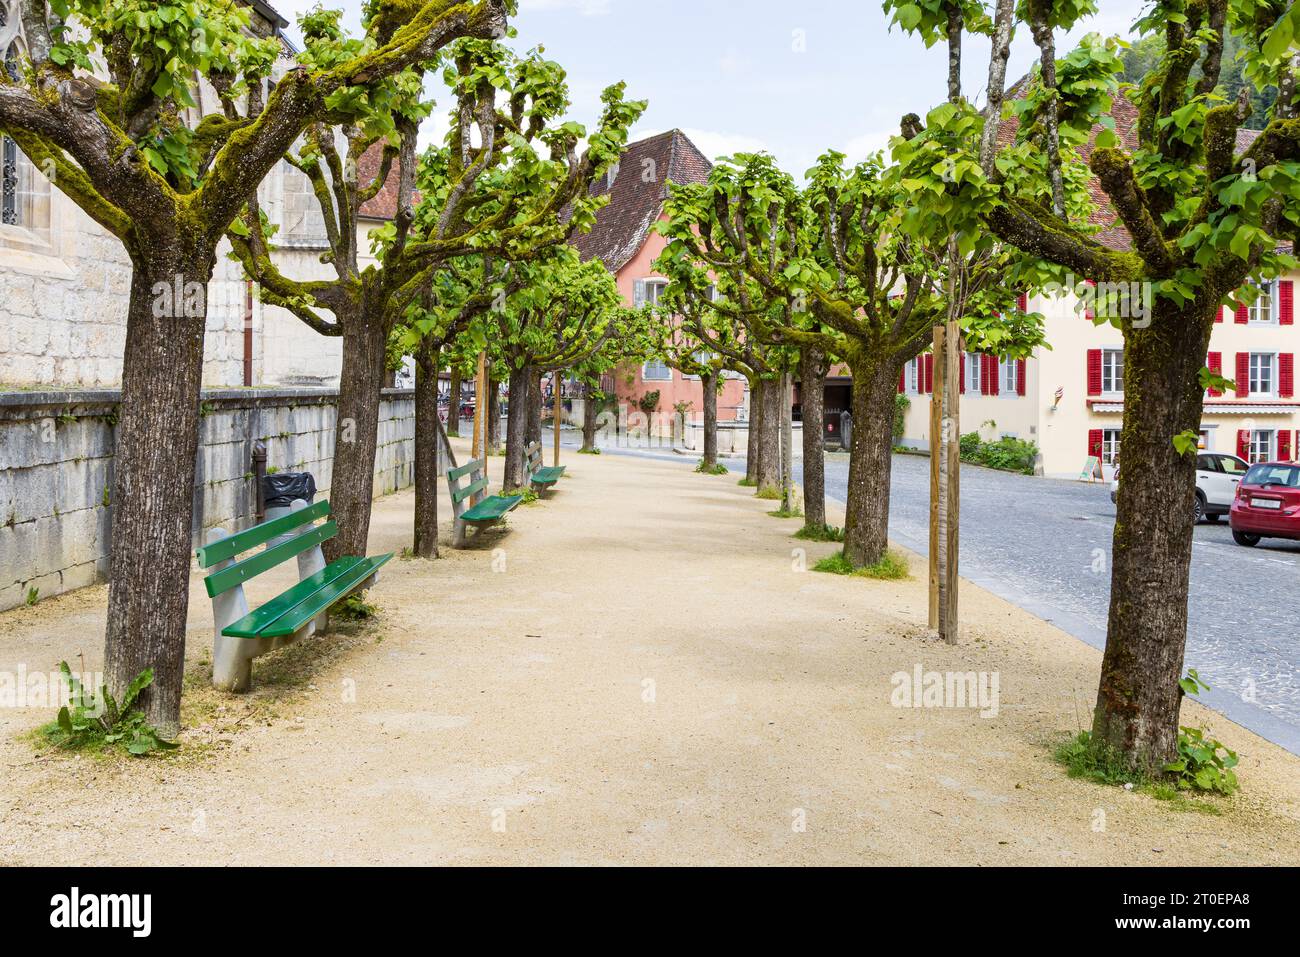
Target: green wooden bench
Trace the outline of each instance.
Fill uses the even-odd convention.
[[[210,529],[206,544],[195,550],[200,568],[211,570],[204,581],[213,606],[214,630],[213,685],[226,691],[243,692],[250,687],[252,658],[327,628],[329,608],[353,593],[370,588],[377,578],[377,570],[392,557],[392,553],[373,557],[346,556],[326,565],[320,545],[337,534],[337,525],[328,518],[330,511],[328,500],[309,505],[300,500],[294,502],[290,513],[232,535],[220,528]],[[242,584],[295,556],[298,561],[299,583],[251,612]],[[312,524],[319,519],[327,519],[321,525]]]
[[[485,459],[472,460],[464,466],[447,469],[447,481],[454,514],[453,546],[459,548],[465,544],[467,528],[473,525],[477,530],[498,523],[522,501],[523,495],[489,495],[487,491],[488,481],[485,471]]]
[[[526,481],[539,493],[548,490],[554,486],[565,473],[565,466],[542,467],[542,449],[540,443],[533,442],[526,445],[525,450],[524,472]]]

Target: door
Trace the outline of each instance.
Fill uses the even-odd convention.
[[[1217,460],[1218,470],[1221,476],[1219,480],[1221,491],[1221,497],[1209,499],[1211,503],[1226,508],[1230,506],[1236,494],[1237,488],[1249,467],[1247,463],[1234,456],[1225,454],[1211,456]]]

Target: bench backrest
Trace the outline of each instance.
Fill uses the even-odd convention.
[[[525,482],[529,481],[532,475],[538,471],[543,467],[542,450],[540,443],[536,442],[526,443],[525,449],[524,464]]]
[[[241,532],[219,538],[195,550],[200,568],[209,568],[219,563],[229,563],[222,568],[209,574],[205,580],[208,595],[214,597],[337,535],[337,526],[331,519],[318,526],[312,524],[318,519],[328,517],[330,513],[329,501],[324,500],[284,516],[261,523]],[[236,556],[288,534],[293,537],[241,559]]]
[[[458,517],[488,495],[488,479],[485,473],[485,459],[476,459],[463,466],[448,469],[447,474],[448,487],[454,513]]]

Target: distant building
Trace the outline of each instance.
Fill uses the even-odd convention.
[[[610,202],[599,211],[593,230],[572,240],[583,260],[600,259],[615,277],[619,290],[628,306],[653,305],[669,281],[651,265],[664,249],[667,241],[651,229],[662,217],[669,183],[703,183],[713,165],[682,131],[676,129],[629,144],[616,165],[591,189],[594,194],[609,194]],[[607,383],[619,402],[635,410],[642,396],[659,391],[658,412],[671,415],[678,403],[690,403],[691,416],[702,412],[702,388],[698,377],[686,375],[658,360],[617,369]],[[718,396],[718,417],[724,422],[746,417],[747,387],[743,379],[728,378]]]

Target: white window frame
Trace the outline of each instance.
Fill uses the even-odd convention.
[[[1247,459],[1252,465],[1275,460],[1276,454],[1277,430],[1273,429],[1256,429],[1251,432],[1250,444]]]
[[[659,278],[648,278],[644,280],[644,301],[645,305],[653,307],[658,305],[659,299],[663,291],[668,286],[668,280]]]
[[[921,380],[921,357],[915,357],[905,365],[905,393],[912,395],[917,395],[921,394],[920,390]]]
[[[1279,311],[1278,306],[1278,286],[1275,280],[1262,280],[1252,284],[1260,291],[1260,295],[1247,308],[1247,325],[1274,325],[1278,324]]]
[[[641,377],[643,382],[648,382],[673,381],[672,367],[662,360],[650,360],[643,364]],[[661,366],[666,375],[650,375],[651,367]]]
[[[1276,397],[1279,377],[1278,362],[1278,354],[1271,352],[1249,352],[1248,374],[1249,392],[1250,396]],[[1264,380],[1263,375],[1266,371],[1269,385],[1268,389],[1263,387]]]
[[[1019,378],[1017,360],[1004,358],[999,360],[999,397],[1014,399],[1019,398],[1018,385]]]
[[[1124,371],[1124,349],[1120,348],[1102,348],[1101,353],[1101,387],[1103,395],[1112,396],[1122,396],[1124,391],[1123,375]]]
[[[982,355],[975,353],[968,353],[965,358],[966,364],[966,391],[970,393],[983,394],[982,371]]]
[[[1101,459],[1104,464],[1113,465],[1120,452],[1120,441],[1122,430],[1118,428],[1102,428],[1102,435]]]

